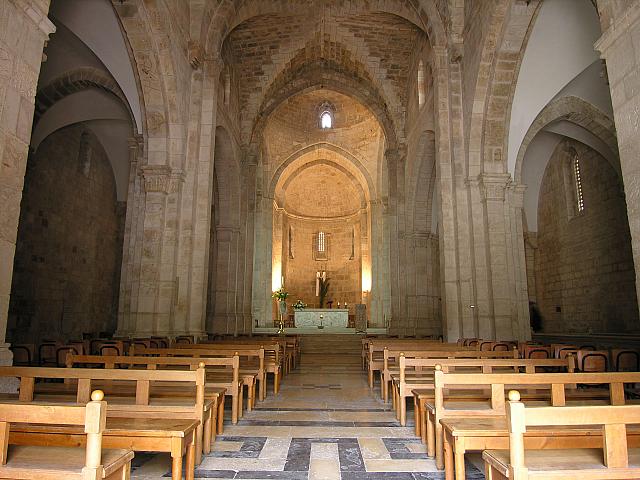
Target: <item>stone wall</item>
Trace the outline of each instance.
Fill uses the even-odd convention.
[[[333,300],[333,308],[337,308],[337,302],[353,305],[362,301],[361,279],[360,226],[357,217],[347,220],[314,220],[289,217],[284,221],[283,244],[283,255],[285,283],[286,289],[291,295],[288,303],[294,303],[299,299],[313,308],[319,308],[319,298],[315,296],[315,278],[317,270],[326,269],[330,284],[326,301]],[[328,240],[328,261],[316,261],[313,257],[313,246],[314,236],[320,231],[324,231]],[[292,227],[293,250],[289,252],[288,229]],[[293,257],[288,253],[293,253]]]
[[[620,179],[610,164],[596,152],[576,142],[566,142],[558,146],[547,166],[541,188],[539,202],[536,266],[537,295],[545,332],[623,332],[637,329],[638,315],[631,244],[625,199]],[[580,214],[574,207],[573,175],[569,166],[572,154],[568,147],[574,147],[579,156],[585,209]]]
[[[116,325],[117,299],[122,251],[124,207],[117,204],[113,173],[108,159],[102,147],[93,134],[80,124],[63,129],[49,136],[28,160],[19,226],[9,317],[8,336],[12,342],[37,342],[43,339],[79,338],[83,332],[114,332]]]

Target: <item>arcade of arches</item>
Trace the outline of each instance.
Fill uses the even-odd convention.
[[[271,293],[284,286],[290,299],[319,307],[316,278],[324,270],[331,281],[327,300],[349,306],[365,304],[368,328],[396,335],[530,339],[530,306],[534,303],[547,333],[640,333],[637,296],[640,271],[640,114],[640,2],[636,0],[111,0],[5,0],[0,3],[0,337],[2,361],[10,362],[9,343],[96,333],[142,336],[270,331],[278,314]]]

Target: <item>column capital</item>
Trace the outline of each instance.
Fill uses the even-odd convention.
[[[511,180],[510,174],[495,174],[485,173],[478,176],[481,184],[484,201],[504,201],[506,189]]]
[[[127,142],[128,144],[128,148],[131,150],[138,150],[138,153],[141,153],[143,149],[144,145],[144,140],[143,135],[137,134],[134,135],[128,138]]]
[[[252,146],[247,146],[243,148],[243,164],[249,166],[258,166],[258,160],[259,154],[257,150]]]
[[[517,208],[523,208],[524,204],[524,196],[527,186],[522,184],[509,184],[507,188],[510,194],[510,198],[512,199],[513,206]]]
[[[140,168],[140,171],[144,181],[145,193],[162,193],[167,194],[176,193],[179,189],[180,184],[184,182],[184,174],[181,170],[173,169],[171,167],[164,165],[147,165]]]
[[[389,160],[393,160],[398,162],[402,160],[406,157],[407,150],[406,145],[402,144],[392,148],[387,148],[385,151],[385,158]]]

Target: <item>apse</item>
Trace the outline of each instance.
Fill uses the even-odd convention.
[[[380,153],[385,141],[379,122],[367,107],[346,94],[325,88],[318,89],[289,97],[274,111],[265,128],[264,139],[268,157],[263,159],[266,175],[271,179],[269,196],[273,196],[270,214],[271,238],[264,239],[271,244],[270,277],[271,293],[283,287],[289,294],[289,306],[299,301],[311,308],[346,308],[353,322],[356,304],[366,304],[368,310],[372,309],[370,292],[379,293],[383,287],[378,284],[373,288],[371,256],[372,248],[381,248],[381,238],[373,239],[371,203],[384,179],[378,176],[383,159]],[[317,278],[327,278],[329,286],[325,300],[321,302]],[[276,303],[269,298],[268,316],[277,319]]]

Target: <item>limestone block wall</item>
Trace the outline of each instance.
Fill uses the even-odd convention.
[[[596,152],[575,142],[559,145],[550,160],[543,179],[539,201],[536,265],[537,273],[537,295],[545,332],[620,332],[638,330],[638,317],[634,268],[625,200],[620,178],[610,164]],[[585,207],[583,213],[576,213],[572,203],[574,198],[572,176],[567,177],[564,163],[571,161],[565,149],[569,146],[574,147],[580,158],[580,169]]]
[[[113,332],[116,327],[117,305],[122,249],[125,207],[117,203],[114,177],[109,161],[101,145],[91,131],[79,124],[59,130],[46,139],[28,161],[18,233],[9,315],[8,336],[11,342],[37,342],[43,339],[79,338],[83,332]]]

